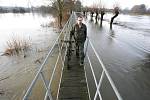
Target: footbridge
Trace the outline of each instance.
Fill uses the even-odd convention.
[[[74,12],[70,17],[67,22],[64,26],[59,35],[50,49],[45,59],[39,68],[34,78],[28,88],[27,88],[25,93],[23,97],[23,100],[38,100],[38,98],[43,100],[106,100],[104,99],[103,98],[103,91],[101,91],[103,82],[105,83],[107,81],[112,89],[113,98],[110,100],[123,100],[110,75],[106,68],[106,67],[101,59],[100,55],[97,52],[90,38],[91,37],[87,37],[85,45],[85,52],[86,56],[85,59],[84,66],[80,66],[79,63],[78,59],[75,55],[73,49],[72,52],[71,61],[69,62],[70,68],[69,70],[67,67],[67,56],[66,56],[68,49],[68,44],[64,42],[61,41],[64,40],[69,40],[69,34],[72,27],[78,14]],[[86,69],[86,65],[90,66],[88,70],[90,70],[93,78],[92,82],[95,86],[91,87],[89,86],[89,82],[87,79],[89,75],[87,75]],[[93,66],[101,67],[101,71],[99,73],[99,79],[97,79],[95,75],[95,71],[93,70]],[[43,91],[38,91],[43,95],[34,94],[35,90],[37,92],[34,88],[35,88],[37,84],[41,84],[39,88]],[[95,60],[91,59],[94,57],[99,63],[95,65],[94,63],[91,63]],[[105,77],[108,80],[104,80]],[[104,89],[108,87],[103,87]],[[109,96],[109,93],[106,95]],[[49,70],[48,72],[47,74],[47,70]]]

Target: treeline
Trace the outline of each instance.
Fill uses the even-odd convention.
[[[11,13],[9,12],[16,13],[23,13],[30,12],[32,10],[30,8],[18,7],[0,7],[0,13]]]
[[[148,8],[144,5],[146,4],[142,4],[138,5],[134,5],[131,9],[127,9],[127,8],[122,11],[123,13],[127,13],[140,14],[150,14],[150,8]]]
[[[21,7],[0,7],[0,13],[22,13],[35,12],[39,12],[48,13],[52,11],[53,10],[52,7],[46,6],[42,6],[38,7],[33,7],[29,8]]]
[[[6,7],[0,6],[0,13],[22,13],[33,12],[48,13],[52,13],[56,14],[56,13],[58,10],[58,4],[57,3],[59,2],[55,1],[54,1],[51,6],[44,6],[32,7],[28,8],[24,7]],[[80,1],[77,1],[75,2],[71,0],[66,0],[63,2],[63,6],[62,10],[69,10],[67,11],[72,10],[77,11],[81,11],[81,6],[82,6]]]

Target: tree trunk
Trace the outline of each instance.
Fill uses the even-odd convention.
[[[95,20],[97,24],[98,18],[98,12],[96,12]]]
[[[58,13],[59,11],[58,16],[58,20],[59,28],[62,28],[62,24],[63,12],[63,4],[62,6],[63,2],[61,0],[57,0],[58,4]]]
[[[93,18],[93,16],[94,12],[92,10],[91,14],[91,18]]]
[[[114,20],[118,15],[120,13],[116,13],[111,19],[110,25],[110,29],[112,29],[112,25]]]
[[[100,27],[102,27],[103,17],[105,13],[103,12],[101,12],[101,21],[100,19],[101,23],[100,21]]]
[[[59,28],[62,28],[62,13],[59,14],[59,20],[58,18],[59,22]]]

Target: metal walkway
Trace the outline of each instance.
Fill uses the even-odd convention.
[[[58,100],[89,100],[87,85],[87,82],[86,81],[84,68],[83,66],[81,67],[78,62],[79,62],[75,55],[73,55],[72,59],[71,57],[70,66],[71,67],[68,71],[67,67],[67,63],[63,71],[63,73],[60,86]]]

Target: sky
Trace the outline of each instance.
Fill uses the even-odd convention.
[[[96,4],[100,4],[101,1],[102,5],[106,7],[107,8],[113,8],[114,5],[120,5],[118,6],[122,8],[122,9],[126,8],[130,8],[129,9],[133,7],[133,5],[146,4],[147,7],[150,8],[150,0],[80,0],[83,4],[85,6],[91,6]],[[51,0],[0,0],[0,6],[19,6],[28,7],[28,4],[30,7],[30,4],[34,6],[44,5],[49,4],[49,1]]]
[[[83,5],[88,5],[89,6],[95,4],[93,3],[100,4],[100,1],[102,5],[103,5],[107,8],[113,8],[114,5],[119,5],[119,7],[123,8],[121,9],[129,8],[129,9],[133,7],[135,5],[145,4],[149,9],[150,7],[150,0],[80,0],[83,1]]]

